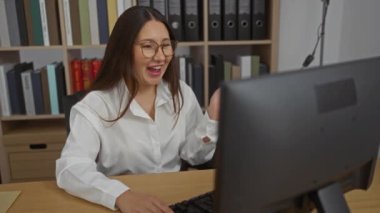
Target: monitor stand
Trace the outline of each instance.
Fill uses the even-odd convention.
[[[316,192],[311,195],[311,198],[315,205],[319,213],[349,213],[350,211],[346,201],[343,194],[340,184],[336,182],[336,183],[331,184],[323,188],[318,189]]]

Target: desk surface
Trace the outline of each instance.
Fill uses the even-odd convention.
[[[0,191],[21,190],[21,193],[15,202],[8,211],[10,213],[17,212],[27,212],[31,213],[50,212],[64,213],[69,212],[77,212],[84,213],[89,212],[93,213],[102,212],[112,212],[103,207],[72,196],[57,187],[55,181],[42,181],[38,182],[17,183],[0,185]],[[196,170],[191,171],[172,173],[142,175],[132,175],[116,177],[117,179],[129,184],[128,185],[132,188],[139,191],[149,193],[158,196],[168,203],[173,203],[213,190],[214,170]],[[378,160],[374,179],[369,190],[365,191],[359,190],[355,190],[348,193],[345,196],[352,212],[369,213],[380,213],[380,160]]]

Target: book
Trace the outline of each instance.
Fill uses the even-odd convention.
[[[70,0],[69,7],[70,5],[70,11],[71,27],[71,31],[74,45],[80,45],[82,44],[81,37],[81,29],[80,25],[79,4],[79,0]]]
[[[10,42],[11,46],[19,46],[21,45],[19,28],[18,23],[18,19],[16,7],[16,2],[13,0],[12,1],[6,0],[5,2],[5,6],[7,17],[8,26]]]
[[[117,4],[116,0],[107,0],[107,7],[108,21],[109,33],[110,35],[116,22],[117,16]]]
[[[100,44],[99,35],[98,17],[97,6],[97,1],[91,0],[88,1],[89,15],[90,31],[91,43],[92,45],[96,45]]]
[[[101,66],[102,60],[100,59],[92,59],[91,61],[92,67],[91,65],[92,71],[93,80],[95,80],[96,79]]]
[[[32,69],[28,69],[30,70],[27,70],[22,73],[21,74],[22,85],[23,93],[25,104],[25,110],[27,115],[34,115],[36,114],[35,107],[33,92],[32,85],[31,74],[33,70]]]
[[[44,114],[45,110],[44,107],[44,103],[42,89],[41,73],[41,69],[37,69],[32,71],[31,73],[31,77],[33,96],[34,100],[35,112],[37,114]]]
[[[89,5],[88,1],[90,0],[80,0],[78,1],[79,5],[79,20],[80,24],[81,40],[81,44],[84,45],[90,45],[91,43],[90,24],[89,9]]]
[[[91,85],[94,78],[93,75],[92,71],[92,67],[91,60],[87,59],[82,59],[81,62],[81,67],[83,78],[83,82],[84,88],[85,90],[89,89]]]
[[[49,86],[47,70],[47,66],[45,66],[40,69],[39,70],[39,71],[41,75],[41,85],[43,100],[43,104],[44,114],[51,114],[50,94],[49,90]]]
[[[31,4],[30,0],[23,0],[24,9],[26,24],[26,28],[28,36],[28,42],[27,40],[28,45],[33,45],[34,38],[33,37],[33,26],[32,19],[31,8]],[[0,19],[1,21],[1,17]]]
[[[32,44],[35,45],[44,45],[43,33],[42,26],[40,10],[40,4],[39,0],[30,0],[30,6],[32,29]]]
[[[228,61],[224,61],[224,76],[223,74],[224,81],[229,81],[231,80],[232,70],[232,63]]]
[[[252,77],[257,77],[259,76],[260,64],[260,56],[258,55],[252,55],[251,58],[251,71]]]
[[[184,56],[180,56],[179,59],[179,79],[185,82],[186,82],[186,57]]]
[[[51,114],[56,115],[60,114],[59,113],[58,96],[57,85],[57,81],[56,72],[55,70],[58,64],[59,63],[56,62],[46,65],[47,69],[48,84],[49,88],[50,106],[51,110]]]
[[[125,8],[125,0],[117,0],[117,17],[118,17],[124,12]]]
[[[11,110],[12,114],[25,114],[25,104],[23,90],[22,86],[21,73],[27,70],[32,69],[33,69],[33,63],[28,63],[24,62],[22,63],[16,64],[11,70],[6,73],[7,77],[8,88],[11,106]]]
[[[58,107],[59,113],[63,113],[63,107],[62,96],[63,98],[66,94],[66,85],[65,80],[64,67],[62,62],[58,63],[55,69],[56,81],[57,89]]]
[[[69,46],[73,45],[72,27],[71,24],[70,6],[70,0],[63,0],[63,8],[64,18],[65,28],[66,42]]]
[[[193,59],[190,57],[186,57],[186,83],[191,87],[192,87],[193,81]]]
[[[2,47],[8,47],[11,45],[10,41],[8,25],[7,16],[5,5],[5,0],[0,0],[0,32],[1,30],[0,37],[0,42]]]
[[[74,93],[80,91],[84,89],[83,79],[83,75],[81,67],[81,61],[78,59],[74,59],[70,62],[71,74],[72,78],[72,82],[73,88],[72,88]]]
[[[57,45],[61,44],[60,27],[60,25],[58,17],[59,17],[58,12],[58,4],[57,0],[48,0],[44,2],[46,7],[47,22],[49,33],[49,37],[50,45]]]
[[[242,79],[247,78],[251,78],[252,76],[252,70],[251,66],[252,60],[250,55],[245,55],[243,56],[238,56],[237,58],[237,62],[240,67],[241,71],[241,77]]]
[[[241,73],[240,66],[236,65],[232,65],[231,74],[231,80],[236,80],[241,79]]]
[[[46,46],[50,46],[49,29],[48,30],[47,16],[46,9],[45,0],[39,0],[39,4],[41,20],[42,32],[43,40],[43,44]]]
[[[99,40],[101,44],[106,44],[108,40],[109,36],[108,21],[107,7],[107,3],[106,0],[97,0],[97,4],[98,20],[99,36]]]
[[[26,23],[24,3],[23,0],[15,0],[16,6],[17,18],[19,30],[20,38],[20,45],[24,46],[28,45],[28,32]]]
[[[11,70],[14,66],[14,64],[9,63],[5,64],[0,64],[0,91],[1,89],[0,96],[1,116],[10,116],[11,114],[11,109],[9,93],[7,79],[7,72]]]

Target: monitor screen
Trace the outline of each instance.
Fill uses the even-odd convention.
[[[308,211],[311,206],[317,207],[319,211],[344,212],[348,209],[343,193],[353,189],[367,189],[372,181],[380,140],[380,58],[371,58],[297,71],[280,73],[251,79],[228,82],[222,86],[221,107],[219,129],[219,139],[216,158],[215,212],[276,212],[288,209],[300,209]]]

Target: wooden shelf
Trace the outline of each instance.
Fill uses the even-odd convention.
[[[3,182],[13,181],[11,175],[11,171],[15,172],[16,168],[11,169],[8,165],[18,166],[23,165],[16,161],[18,158],[17,152],[26,152],[33,151],[33,153],[29,153],[19,159],[27,159],[35,154],[36,150],[30,150],[29,144],[34,143],[43,143],[48,144],[48,149],[39,151],[44,152],[50,149],[53,153],[52,156],[57,156],[63,146],[66,136],[66,131],[64,115],[38,115],[34,116],[24,115],[17,115],[5,117],[0,117],[0,157],[6,156],[2,162],[0,158],[0,167]],[[203,30],[202,40],[188,42],[186,41],[178,42],[179,54],[183,52],[192,56],[195,62],[203,64],[204,70],[204,105],[201,109],[206,109],[208,104],[209,96],[209,75],[208,71],[211,59],[210,54],[221,54],[227,56],[235,57],[236,54],[259,55],[261,60],[268,65],[270,72],[275,72],[277,69],[277,62],[280,0],[268,0],[268,14],[267,18],[269,39],[260,40],[218,41],[208,41],[208,1],[202,1],[203,10],[201,14],[203,23],[202,32]],[[65,75],[67,91],[68,95],[72,93],[72,88],[70,66],[71,60],[75,58],[91,58],[103,56],[106,45],[67,45],[64,17],[63,0],[58,0],[59,22],[62,45],[48,46],[32,46],[0,47],[0,63],[18,63],[24,60],[33,61],[37,64],[41,64],[53,60],[63,62],[65,69]],[[31,175],[31,181],[33,172],[31,168],[30,172],[21,175],[19,169],[17,172],[22,180],[28,180],[28,175]],[[53,160],[46,168],[51,169]],[[136,0],[131,0],[132,5],[136,5]],[[2,150],[4,145],[6,152]],[[29,56],[25,60],[25,55]],[[8,154],[12,152],[12,157]],[[7,161],[12,158],[12,162]]]
[[[28,120],[40,120],[57,119],[64,119],[64,114],[59,114],[61,115],[14,115],[12,116],[0,117],[1,122],[2,121],[11,121]]]

